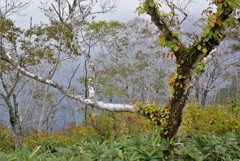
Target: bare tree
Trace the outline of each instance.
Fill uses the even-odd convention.
[[[207,68],[205,69],[204,70],[200,78],[196,80],[191,94],[195,96],[195,101],[200,102],[203,107],[205,107],[208,103],[213,102],[215,102],[213,96],[216,96],[218,91],[225,85],[229,83],[236,75],[237,70],[236,66],[240,60],[238,52],[239,52],[239,39],[237,27],[230,30],[227,30],[226,37],[222,43],[219,46],[217,50],[218,54],[216,54],[212,56],[212,60],[207,64],[206,63]]]
[[[220,89],[218,88],[225,83],[230,81],[233,76],[232,77],[231,71],[234,70],[234,66],[238,63],[239,60],[236,54],[232,51],[231,50],[229,54],[224,50],[224,46],[219,48],[218,50],[219,54],[218,55],[214,55],[212,59],[207,66],[208,66],[204,71],[201,77],[197,80],[195,86],[194,84],[195,93],[195,97],[196,101],[200,102],[203,107],[205,107],[206,103],[210,102],[211,98],[211,95],[214,95],[213,91],[216,89]]]
[[[97,92],[99,97],[106,99],[108,97],[109,102],[125,102],[134,103],[138,101],[143,102],[153,102],[157,104],[161,104],[166,101],[170,94],[167,88],[167,80],[170,75],[168,75],[174,68],[173,64],[171,64],[171,60],[168,60],[166,56],[165,51],[160,48],[157,34],[158,32],[155,26],[148,21],[143,19],[136,18],[127,23],[121,23],[113,33],[105,38],[101,43],[101,52],[95,57],[96,65]]]

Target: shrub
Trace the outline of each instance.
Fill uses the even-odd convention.
[[[240,97],[233,99],[229,99],[225,102],[227,102],[227,107],[238,116],[240,115]]]
[[[117,113],[105,112],[101,114],[91,118],[88,121],[88,125],[87,127],[83,125],[82,126],[78,126],[70,125],[67,130],[67,135],[71,135],[74,138],[80,139],[91,140],[92,138],[96,138],[99,140],[106,140],[121,139],[127,136],[132,136],[138,133],[145,132],[153,128],[149,125],[149,120],[145,118],[142,116],[132,113]]]
[[[8,128],[4,126],[0,126],[0,151],[9,151],[14,148],[13,134],[12,133]]]
[[[204,108],[199,105],[200,104],[194,104],[196,105],[190,104],[192,105],[187,105],[183,118],[183,122],[180,130],[181,134],[188,134],[197,133],[206,134],[210,132],[226,132],[230,131],[234,132],[239,130],[240,128],[240,115],[236,115],[236,111],[233,110],[227,106],[211,106]]]
[[[182,142],[186,143],[185,144],[183,148],[182,146],[180,153],[180,157],[184,160],[195,160],[214,161],[212,160],[219,161],[227,160],[230,161],[238,161],[240,157],[240,134],[238,133],[230,133],[228,132],[224,134],[209,133],[208,135],[194,134],[191,135],[191,136],[183,138]]]
[[[145,132],[151,129],[149,122],[149,120],[143,117],[136,114],[130,113],[117,113],[103,112],[101,114],[91,118],[88,121],[88,127],[84,123],[78,127],[73,124],[69,124],[65,132],[45,133],[44,132],[35,134],[30,136],[25,136],[21,137],[22,143],[26,145],[34,148],[41,145],[50,140],[57,142],[63,146],[71,145],[81,140],[84,141],[91,141],[93,140],[102,142],[103,141],[107,141],[111,142],[113,140],[120,139],[124,139],[126,136],[129,137],[133,136],[139,133]]]

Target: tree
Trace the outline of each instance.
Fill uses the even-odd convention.
[[[14,71],[12,67],[4,64],[1,61],[0,70],[0,82],[2,87],[1,88],[0,95],[4,103],[8,110],[9,116],[9,121],[13,131],[14,137],[15,149],[18,149],[20,146],[20,142],[19,137],[21,133],[21,121],[19,111],[19,104],[17,96],[19,91],[17,89],[18,83],[22,76],[19,72],[20,71]],[[18,35],[20,35],[21,34],[21,30],[13,25],[13,23],[11,20],[7,19],[8,16],[19,13],[19,12],[29,6],[29,2],[23,3],[16,0],[15,1],[11,0],[9,1],[1,1],[0,4],[1,5],[0,10],[0,54],[3,55],[7,53],[10,49],[15,56],[16,56],[16,51],[17,45],[16,43]],[[10,42],[8,50],[5,46],[6,45],[6,41]],[[8,34],[5,34],[7,30]]]
[[[20,78],[21,80],[21,76],[19,72],[17,72],[16,77],[15,76],[12,80],[10,76],[7,82],[5,78],[3,77],[7,76],[2,73],[4,72],[0,72],[0,84],[3,86],[0,88],[4,89],[0,91],[0,95],[5,105],[9,112],[9,121],[13,131],[14,137],[15,149],[18,149],[20,146],[20,141],[19,137],[21,134],[21,121],[19,111],[19,103],[17,98],[17,94],[16,87],[19,81]]]
[[[236,52],[232,50],[229,51],[230,47],[229,45],[229,41],[224,44],[223,43],[219,46],[217,51],[215,51],[219,53],[218,54],[214,54],[211,61],[207,64],[206,63],[207,68],[204,71],[201,77],[195,81],[195,84],[193,88],[196,102],[200,102],[201,106],[204,107],[210,102],[211,102],[211,97],[215,94],[212,92],[216,91],[223,85],[230,81],[233,76],[232,71],[236,70],[235,69],[235,65],[238,63],[239,59],[237,55],[237,50]]]
[[[194,70],[197,72],[201,72],[204,68],[204,61],[207,61],[209,53],[223,40],[224,36],[223,29],[227,26],[232,26],[236,23],[238,23],[232,14],[235,9],[240,7],[239,6],[238,2],[234,0],[224,1],[212,1],[209,5],[215,5],[217,9],[215,13],[212,10],[208,11],[209,16],[207,21],[208,25],[203,28],[203,32],[198,39],[193,41],[193,44],[185,44],[180,40],[180,35],[175,32],[172,24],[176,13],[174,10],[176,5],[173,3],[167,3],[173,13],[173,16],[170,15],[161,10],[162,5],[153,0],[145,0],[139,10],[140,13],[145,12],[151,16],[151,19],[158,28],[162,31],[162,35],[160,37],[161,46],[170,48],[176,58],[176,62],[177,68],[175,73],[170,82],[170,87],[171,85],[173,90],[172,97],[169,102],[165,107],[169,112],[169,117],[166,121],[164,126],[165,130],[166,137],[170,139],[175,136],[182,121],[182,117],[183,109],[185,105],[191,84],[190,83],[193,78],[192,78]],[[178,25],[179,23],[178,18],[176,21]]]
[[[216,11],[208,10],[204,10],[208,15],[207,24],[203,28],[202,34],[195,39],[191,40],[191,44],[180,39],[184,37],[184,33],[180,31],[181,22],[177,12],[177,10],[186,15],[181,8],[180,8],[172,1],[164,0],[171,11],[167,13],[163,11],[162,6],[163,3],[153,0],[144,0],[139,8],[139,13],[145,13],[149,15],[152,21],[161,32],[159,38],[161,47],[169,49],[169,54],[176,59],[176,70],[169,83],[172,89],[172,96],[168,103],[161,108],[157,108],[148,106],[142,107],[140,106],[138,110],[143,112],[158,124],[163,130],[162,136],[171,140],[176,135],[182,121],[183,110],[186,103],[189,91],[192,86],[191,81],[198,76],[196,73],[200,74],[204,67],[205,62],[210,58],[212,50],[224,39],[224,29],[228,27],[233,27],[238,22],[232,13],[237,9],[239,9],[239,5],[237,0],[213,0],[210,5],[216,5]],[[91,75],[88,83],[89,87],[89,96],[87,99],[83,96],[76,93],[50,79],[41,77],[30,72],[16,62],[16,60],[12,57],[10,53],[1,53],[1,60],[2,60],[19,70],[23,74],[33,79],[51,86],[57,89],[67,96],[90,106],[111,111],[134,111],[134,106],[132,105],[107,103],[94,99],[95,91],[92,82],[93,80]],[[74,0],[72,5],[69,4],[69,18],[60,21],[69,27],[72,34],[72,39],[71,39],[73,50],[77,50],[84,55],[88,61],[89,68],[92,74],[94,73],[92,69],[93,65],[91,58],[82,45],[78,38],[79,32],[76,28],[72,28],[76,23],[83,22],[85,13],[82,20],[74,21],[73,16],[77,11],[76,7],[80,7],[78,11],[83,11],[81,7],[85,4],[74,5],[79,1]],[[87,13],[93,13],[91,10]],[[60,12],[57,12],[60,18]]]
[[[1,14],[0,24],[1,56],[8,52],[24,67],[36,73],[44,75],[52,79],[57,76],[55,75],[62,63],[72,57],[71,55],[60,55],[62,51],[62,47],[65,42],[64,39],[53,39],[53,35],[50,34],[50,31],[57,31],[60,38],[66,36],[65,30],[61,30],[63,25],[42,26],[40,27],[30,25],[30,29],[26,30],[23,30],[15,26],[13,21],[7,17],[13,14],[21,14],[18,12],[27,7],[29,3],[23,3],[17,0],[7,0],[5,1],[1,1],[0,16]],[[57,98],[57,92],[54,92],[50,86],[30,81],[22,77],[22,76],[16,69],[1,61],[0,69],[1,77],[1,97],[3,101],[2,104],[9,109],[10,122],[15,136],[18,137],[20,132],[15,127],[20,128],[20,122],[23,128],[24,134],[31,132],[27,129],[34,129],[36,124],[39,124],[38,128],[40,132],[46,124],[47,128],[53,120],[56,106],[59,106],[63,98]],[[72,80],[71,78],[67,83],[70,88]],[[52,46],[48,45],[51,40],[55,44]],[[15,141],[16,148],[18,148],[19,143]],[[74,73],[70,77],[75,77]],[[51,96],[54,94],[54,98]]]
[[[166,82],[169,75],[170,71],[174,69],[173,63],[167,59],[165,52],[161,49],[159,45],[157,28],[152,23],[144,19],[136,18],[126,23],[122,23],[108,36],[101,41],[101,49],[95,58],[96,76],[96,92],[98,97],[106,99],[111,102],[120,102],[135,103],[138,101],[143,103],[150,102],[158,105],[168,99],[169,93]]]
[[[231,28],[233,29],[226,31],[226,36],[219,46],[217,48],[217,54],[213,53],[212,56],[211,60],[206,64],[207,68],[205,68],[201,76],[197,79],[196,80],[193,87],[191,91],[191,95],[195,98],[189,101],[196,101],[200,103],[202,107],[204,107],[208,104],[211,103],[218,103],[214,99],[215,99],[217,95],[217,93],[224,85],[229,84],[229,83],[233,78],[237,76],[237,65],[239,61],[239,57],[240,58],[238,53],[240,49],[238,43],[239,45],[240,38],[237,33],[238,33],[238,27],[234,28]],[[218,96],[218,100],[222,100],[223,101],[218,102],[219,104],[220,102],[224,102],[224,98],[222,98],[219,94]]]

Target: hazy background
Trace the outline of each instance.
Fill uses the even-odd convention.
[[[140,0],[115,0],[118,5],[117,7],[113,12],[106,14],[97,15],[98,20],[99,19],[108,20],[115,20],[123,22],[126,22],[138,16],[138,14],[135,9],[139,6]],[[32,20],[33,24],[38,24],[41,22],[47,22],[47,19],[43,13],[41,12],[40,7],[42,6],[41,2],[47,2],[44,0],[31,0],[31,4],[28,8],[21,12],[22,16],[15,15],[11,16],[16,22],[16,24],[22,27],[27,28],[29,27],[30,21],[30,17],[32,17]],[[202,1],[198,1],[194,2],[189,6],[187,10],[188,12],[188,17],[191,19],[197,19],[201,17],[201,12],[202,10],[207,8],[209,2],[206,0]],[[142,15],[139,17],[149,19],[149,15]],[[28,0],[22,0],[22,2],[28,2]]]

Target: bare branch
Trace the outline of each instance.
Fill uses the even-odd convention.
[[[31,0],[28,1],[24,3],[18,0],[3,0],[1,1],[0,2],[0,17],[9,17],[11,15],[16,14],[20,16],[21,16],[20,12],[27,8],[30,4]]]
[[[34,74],[28,71],[24,68],[19,65],[8,55],[4,56],[6,57],[1,57],[1,59],[12,65],[14,67],[24,75],[39,82],[49,85],[54,88],[58,90],[68,97],[76,100],[79,101],[84,104],[95,107],[96,108],[102,109],[110,111],[130,111],[130,112],[134,110],[134,106],[132,105],[121,104],[105,103],[101,101],[98,101],[94,99],[85,99],[85,97],[76,93],[75,93],[69,89],[67,89],[54,81],[50,79],[46,79],[37,75]]]

